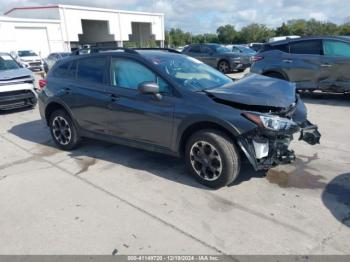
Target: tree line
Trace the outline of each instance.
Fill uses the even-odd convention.
[[[165,32],[165,46],[174,47],[182,46],[193,43],[210,43],[233,44],[259,42],[265,42],[270,38],[276,36],[281,36],[296,35],[303,36],[326,35],[350,35],[350,22],[340,25],[330,22],[324,22],[313,19],[308,20],[300,19],[295,20],[291,20],[275,28],[269,28],[263,24],[252,23],[238,30],[236,30],[234,26],[229,24],[217,28],[216,33],[197,34],[193,34],[189,32],[185,32],[178,28],[173,28]]]

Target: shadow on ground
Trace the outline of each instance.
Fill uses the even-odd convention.
[[[350,173],[346,173],[340,175],[336,177],[326,185],[322,195],[322,199],[324,204],[329,210],[335,218],[345,225],[350,227]]]
[[[344,94],[330,93],[314,92],[312,93],[301,93],[300,95],[304,102],[311,104],[319,104],[335,106],[344,106],[349,107],[350,105],[350,93]]]
[[[89,139],[84,139],[82,145],[77,149],[69,152],[69,156],[73,158],[81,168],[75,175],[83,176],[85,172],[99,160],[103,160],[110,163],[105,165],[100,172],[113,168],[116,164],[138,170],[142,170],[154,175],[179,183],[194,187],[210,190],[197,182],[191,177],[186,172],[183,159],[173,157],[156,153],[119,145],[111,144]],[[12,134],[22,139],[39,144],[31,149],[31,153],[43,157],[48,157],[63,151],[57,149],[52,140],[48,129],[41,120],[24,123],[13,127],[8,131]],[[237,185],[250,180],[255,177],[264,177],[266,173],[260,172],[255,172],[248,162],[243,162],[240,175],[233,185]]]

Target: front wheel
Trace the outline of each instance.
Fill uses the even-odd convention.
[[[191,174],[201,183],[212,188],[220,188],[226,186],[234,181],[238,175],[240,170],[240,155],[233,141],[226,135],[220,131],[212,130],[204,130],[196,133],[191,136],[186,145],[186,151],[185,155],[187,168],[190,174]]]
[[[71,118],[67,112],[63,110],[56,110],[51,114],[50,119],[50,129],[52,137],[56,145],[60,148],[64,150],[71,150],[77,147],[80,141],[77,130]]]
[[[220,72],[225,74],[230,73],[231,69],[229,63],[227,61],[223,60],[221,61],[220,61],[218,65],[218,69]]]

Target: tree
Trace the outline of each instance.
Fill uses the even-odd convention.
[[[276,36],[286,36],[291,35],[291,31],[288,25],[284,23],[283,22],[281,26],[276,28],[275,33]]]
[[[350,23],[346,23],[338,27],[338,34],[341,35],[346,36],[350,36]]]
[[[230,44],[234,42],[237,35],[237,33],[234,27],[235,26],[229,25],[228,24],[224,26],[220,26],[217,30],[218,39],[220,42],[221,43],[226,44]]]
[[[240,34],[240,39],[241,41],[246,43],[257,42],[264,42],[275,35],[274,29],[270,29],[265,26],[265,25],[254,23],[251,24],[246,26],[241,29]]]

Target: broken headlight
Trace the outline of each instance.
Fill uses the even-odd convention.
[[[263,114],[256,114],[248,112],[242,113],[245,117],[259,126],[270,130],[279,131],[287,130],[293,127],[297,126],[297,124],[292,120],[286,118],[282,118],[278,116],[269,115]]]

